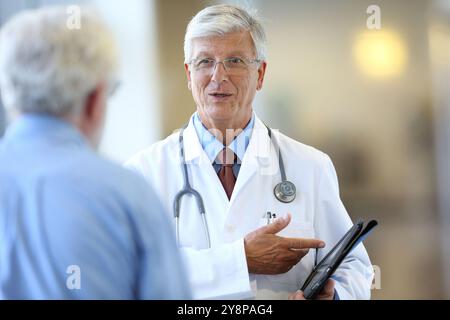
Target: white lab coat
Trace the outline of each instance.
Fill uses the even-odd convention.
[[[284,217],[288,212],[292,214],[291,224],[278,235],[294,237],[323,239],[328,247],[319,250],[318,262],[350,227],[352,223],[340,199],[336,173],[330,158],[320,151],[274,131],[281,150],[288,179],[296,185],[298,195],[292,203],[281,203],[274,197],[273,189],[280,180],[277,154],[261,120],[256,116],[253,133],[244,157],[232,196],[229,201],[214,169],[200,143],[191,118],[188,126],[184,132],[184,148],[190,183],[202,196],[205,206],[207,223],[209,228],[212,248],[208,249],[201,218],[193,198],[184,198],[181,205],[180,224],[180,246],[189,273],[195,299],[231,298],[238,299],[245,298],[286,299],[288,294],[299,289],[314,266],[316,251],[312,250],[295,266],[288,273],[277,275],[257,275],[248,273],[243,240],[246,234],[267,223],[265,216],[267,210]],[[184,184],[179,153],[179,134],[175,133],[131,158],[126,165],[143,175],[159,195],[167,212],[175,223],[173,216],[173,200]],[[340,299],[368,299],[374,270],[362,243],[350,254],[335,273],[336,289]]]

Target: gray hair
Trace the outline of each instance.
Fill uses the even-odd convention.
[[[103,80],[107,85],[114,80],[117,69],[117,52],[113,38],[109,31],[94,10],[86,8],[81,10],[79,27],[72,28],[69,24],[69,14],[65,7],[49,7],[41,9],[24,11],[12,18],[2,29],[0,33],[0,84],[4,103],[6,108],[25,113],[46,113],[58,116],[77,115],[81,110],[88,96]]]
[[[253,40],[256,53],[258,60],[266,60],[266,35],[261,21],[256,15],[256,13],[251,13],[244,9],[234,5],[223,4],[221,5],[209,6],[197,13],[192,19],[188,25],[185,35],[184,47],[185,63],[189,63],[192,58],[192,39],[202,37],[216,35],[223,35],[229,33],[243,30],[249,32]]]

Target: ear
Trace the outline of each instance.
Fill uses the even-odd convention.
[[[97,86],[88,96],[86,100],[84,109],[83,111],[85,119],[90,122],[96,123],[100,122],[103,117],[104,109],[105,108],[104,104],[106,92],[106,85],[103,83]]]
[[[258,80],[257,89],[258,91],[262,89],[265,75],[266,68],[267,66],[267,64],[264,60],[263,63],[262,61],[258,70]]]
[[[191,80],[191,73],[189,68],[189,64],[187,64],[185,63],[184,65],[187,78],[188,82],[188,89],[190,90],[192,89]]]
[[[78,115],[67,115],[67,121],[71,123],[80,130],[94,148],[97,148],[101,135],[106,113],[106,104],[107,96],[105,83],[101,83],[94,88],[87,96],[81,109]]]

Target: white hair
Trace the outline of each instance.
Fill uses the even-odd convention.
[[[6,108],[25,113],[46,113],[58,116],[75,115],[80,112],[88,96],[100,83],[104,82],[108,85],[115,80],[117,68],[117,52],[112,35],[94,10],[86,8],[81,8],[79,28],[71,28],[69,21],[70,16],[66,8],[57,6],[25,11],[12,18],[2,29],[0,33],[0,85],[4,103]]]
[[[266,59],[266,35],[261,20],[257,17],[256,13],[252,13],[240,7],[233,5],[223,4],[221,5],[209,6],[197,13],[188,24],[185,36],[184,47],[185,63],[189,63],[192,58],[192,41],[194,38],[211,36],[216,35],[224,35],[228,33],[239,31],[248,31],[252,37],[257,57],[255,58],[262,61]]]

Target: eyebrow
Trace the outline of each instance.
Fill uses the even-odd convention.
[[[241,51],[234,51],[227,55],[229,57],[246,57],[246,55]],[[210,57],[211,55],[211,54],[205,51],[200,51],[197,55],[197,57]]]

